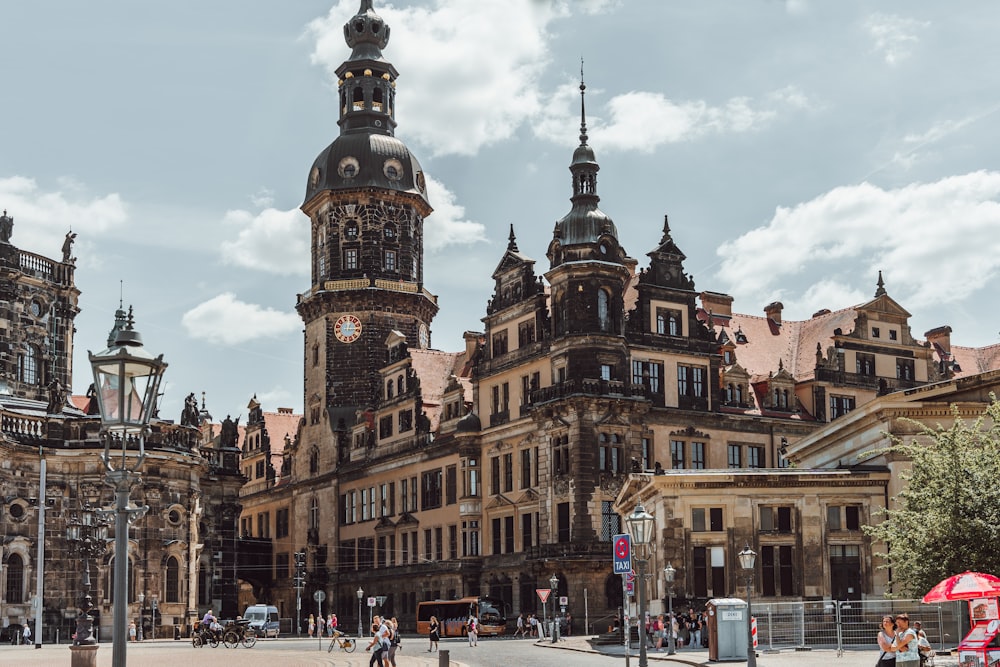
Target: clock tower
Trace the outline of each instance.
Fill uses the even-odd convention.
[[[362,0],[359,12],[344,25],[344,36],[352,55],[337,69],[340,135],[319,154],[308,173],[305,199],[300,209],[309,217],[311,228],[311,288],[298,297],[297,309],[305,324],[304,355],[304,404],[307,428],[319,426],[329,417],[330,428],[340,431],[380,404],[382,393],[378,370],[389,362],[388,338],[395,332],[402,335],[410,347],[429,346],[429,326],[438,309],[436,298],[423,288],[423,224],[432,209],[427,198],[425,176],[418,161],[394,134],[397,69],[382,56],[391,30],[372,8],[372,0]]]

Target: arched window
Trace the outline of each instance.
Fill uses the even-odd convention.
[[[383,111],[383,93],[381,89],[377,88],[373,91],[373,109],[376,111]]]
[[[726,392],[726,402],[732,403],[734,399],[734,385],[730,383],[727,385]]]
[[[180,602],[180,570],[178,561],[176,557],[170,555],[166,562],[165,573],[164,598],[166,602]]]
[[[22,558],[19,554],[14,553],[8,557],[7,564],[6,590],[5,595],[7,603],[12,604],[19,604],[24,602],[24,566]]]
[[[313,447],[310,451],[309,458],[309,469],[311,474],[314,474],[318,472],[318,459],[319,453],[317,448]]]
[[[404,378],[402,374],[397,377],[397,394],[401,396],[404,392]]]
[[[104,589],[105,595],[105,599],[112,603],[114,602],[114,578],[115,556],[111,556],[108,561],[105,573],[105,585]],[[135,601],[134,588],[134,567],[130,560],[127,567],[126,602]]]
[[[393,398],[394,392],[394,383],[392,379],[389,379],[386,384],[386,398],[389,399]]]
[[[600,330],[604,332],[610,331],[611,325],[609,314],[608,293],[604,290],[599,290],[597,296],[597,302],[599,326]]]
[[[319,526],[319,503],[318,498],[312,498],[309,513],[309,527],[316,530]]]
[[[670,335],[676,336],[680,335],[680,324],[679,320],[677,316],[674,312],[669,313],[668,329]]]
[[[737,403],[742,405],[744,401],[743,396],[743,385],[737,384],[735,389],[736,393],[735,395]]]
[[[352,111],[360,111],[365,109],[364,96],[363,89],[359,86],[354,88],[353,92],[352,107]]]
[[[782,394],[781,407],[788,408],[789,406],[789,393],[787,389],[782,390]]]

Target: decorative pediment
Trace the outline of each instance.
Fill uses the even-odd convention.
[[[397,526],[408,525],[419,525],[420,521],[408,512],[403,512],[396,523]]]
[[[893,319],[905,319],[911,317],[910,313],[891,297],[887,294],[883,294],[864,304],[857,307],[856,310],[871,314],[875,314],[882,316],[888,315]]]
[[[385,516],[382,516],[378,521],[375,526],[375,532],[389,531],[393,531],[396,524],[392,520]]]
[[[615,427],[620,427],[626,429],[630,426],[630,420],[623,418],[623,417],[619,410],[612,408],[599,419],[595,423],[596,425],[604,427],[610,426]]]
[[[498,494],[492,497],[490,502],[486,507],[486,509],[492,509],[516,505],[513,501],[502,494]]]
[[[749,373],[738,363],[734,363],[733,365],[724,370],[724,375],[727,380],[742,380],[746,381],[749,380]]]
[[[513,446],[511,443],[503,441],[498,441],[491,447],[487,451],[488,454],[496,453],[513,450]]]
[[[533,503],[538,501],[540,497],[538,493],[532,489],[528,488],[518,499],[516,504],[521,505],[527,503]]]
[[[406,338],[404,334],[397,330],[391,330],[385,341],[386,347],[390,349],[402,343],[406,342]]]
[[[699,431],[692,426],[689,426],[681,430],[673,431],[669,434],[672,436],[680,436],[688,438],[710,439],[710,435]]]

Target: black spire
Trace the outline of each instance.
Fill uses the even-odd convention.
[[[362,0],[358,13],[343,26],[345,41],[352,50],[351,57],[337,68],[340,97],[340,125],[342,134],[357,132],[392,135],[396,124],[394,119],[396,78],[398,74],[393,65],[384,59],[382,52],[389,40],[390,28],[372,7],[372,0]]]
[[[877,285],[877,289],[874,296],[879,297],[887,294],[887,293],[884,287],[884,283],[882,273],[880,269],[878,275]]]
[[[516,239],[512,222],[510,225],[509,241],[508,245],[507,250],[511,252],[517,252],[519,251],[516,243]]]
[[[585,91],[586,87],[584,82],[583,67],[583,59],[581,56],[581,78],[580,82],[581,106],[581,127],[580,138],[581,146],[586,145],[588,138],[586,128],[585,99]]]
[[[579,86],[581,98],[581,112],[580,145],[574,152],[570,169],[573,175],[573,196],[571,200],[575,203],[582,202],[595,207],[599,199],[597,192],[597,173],[599,169],[593,149],[587,144],[588,138],[586,125],[585,94],[586,87],[583,76],[583,61],[581,57],[581,77]]]

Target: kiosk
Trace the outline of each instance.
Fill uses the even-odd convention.
[[[963,640],[958,644],[959,667],[1000,667],[1000,617],[1000,608],[997,597],[984,598],[968,600],[971,630]]]

